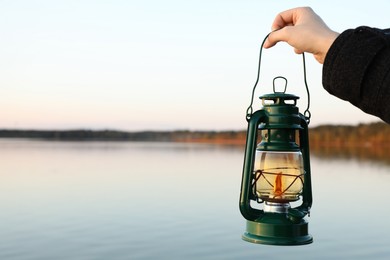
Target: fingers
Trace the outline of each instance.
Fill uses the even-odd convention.
[[[277,42],[282,41],[286,42],[292,45],[299,43],[300,39],[298,39],[296,35],[294,36],[297,32],[302,34],[304,31],[298,29],[302,24],[309,24],[314,21],[308,18],[313,18],[315,14],[313,10],[309,7],[300,7],[298,8],[291,9],[280,13],[276,16],[272,25],[273,32],[269,35],[267,40],[264,45],[264,48],[269,48],[275,45]],[[312,22],[309,23],[308,23],[308,19]],[[296,45],[292,47],[297,47]]]
[[[286,27],[282,29],[279,29],[270,33],[263,47],[265,48],[269,48],[273,47],[277,43],[281,41],[287,41],[287,34],[285,33],[286,29]]]
[[[276,16],[273,23],[271,27],[272,29],[272,31],[280,29],[290,25],[295,25],[296,19],[296,9],[291,9],[280,13]]]
[[[287,26],[293,26],[299,24],[304,16],[310,16],[315,14],[313,10],[309,7],[297,7],[299,8],[295,8],[284,11],[278,14],[275,18],[271,27],[273,31],[274,30],[275,30],[283,28]]]
[[[299,15],[298,16],[299,10],[303,9],[301,8],[295,8],[293,9],[287,10],[278,14],[275,18],[271,27],[273,32],[270,34],[267,40],[264,45],[264,48],[269,48],[275,45],[277,42],[282,41],[287,41],[287,37],[288,35],[285,31],[286,27],[294,26],[297,22]]]
[[[264,44],[263,48],[269,48],[275,45],[279,42],[282,41],[287,43],[294,48],[295,53],[300,54],[304,52],[313,54],[318,61],[322,63],[330,46],[338,36],[338,33],[331,31],[319,16],[309,7],[305,7],[301,8],[295,8],[280,13],[276,16],[271,28],[274,30],[268,37]]]

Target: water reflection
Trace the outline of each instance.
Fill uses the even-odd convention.
[[[312,245],[300,247],[274,247],[250,244],[242,241],[241,236],[245,229],[245,219],[240,215],[238,204],[243,158],[243,147],[205,144],[106,142],[60,142],[0,140],[0,208],[0,259],[60,259],[233,259],[256,258],[279,259],[286,257],[290,259],[387,259],[389,254],[390,224],[383,218],[390,213],[385,204],[390,194],[388,187],[390,183],[389,166],[381,163],[368,163],[362,160],[345,160],[340,157],[312,157],[313,206],[309,223],[310,233],[315,237]]]

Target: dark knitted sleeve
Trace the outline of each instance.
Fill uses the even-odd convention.
[[[379,117],[390,124],[390,29],[384,30],[366,27],[360,27],[348,30],[339,35],[329,50],[325,59],[323,70],[323,86],[329,93],[349,102],[358,107],[365,112]]]

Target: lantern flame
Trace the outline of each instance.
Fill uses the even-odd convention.
[[[281,196],[283,194],[282,183],[282,173],[280,173],[282,172],[278,173],[275,179],[274,192],[275,196]]]

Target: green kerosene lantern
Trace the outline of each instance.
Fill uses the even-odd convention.
[[[246,231],[242,236],[243,240],[253,243],[275,245],[302,245],[312,243],[313,239],[308,230],[308,223],[304,217],[309,214],[312,203],[312,195],[309,150],[308,126],[310,111],[306,110],[304,115],[300,113],[297,104],[298,96],[285,93],[287,86],[287,79],[284,91],[279,92],[275,91],[275,81],[278,77],[274,81],[273,93],[260,96],[263,108],[253,113],[247,113],[248,128],[247,133],[245,154],[240,197],[240,212],[247,221]],[[307,87],[305,74],[305,83]]]

